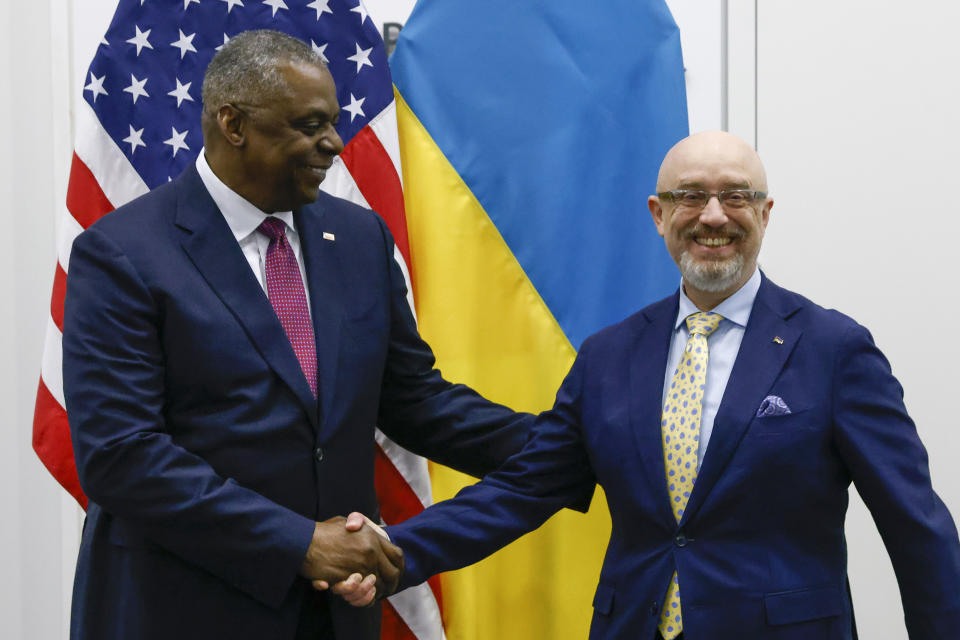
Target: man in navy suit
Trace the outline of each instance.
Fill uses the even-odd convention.
[[[590,638],[718,640],[851,640],[856,634],[846,571],[845,517],[850,482],[854,482],[876,521],[898,576],[909,637],[922,640],[960,638],[960,545],[954,521],[931,487],[926,454],[902,401],[902,390],[866,329],[847,317],[777,286],[758,270],[757,258],[773,202],[768,196],[764,168],[752,148],[727,132],[706,132],[682,140],[666,156],[648,209],[683,277],[679,292],[586,339],[551,409],[538,418],[524,450],[478,484],[387,531],[406,557],[401,589],[433,574],[470,564],[540,524],[561,507],[582,500],[598,483],[605,489],[613,528],[595,596]],[[693,362],[686,317],[703,312],[718,314],[716,329],[707,336],[706,377],[696,382],[682,411],[696,417],[697,429],[681,448],[669,427]],[[678,481],[692,481],[691,491],[674,491]],[[678,471],[673,455],[690,454]],[[351,513],[349,527],[363,522]]]
[[[373,640],[379,637],[379,609],[355,609],[310,588],[309,579],[337,582],[359,572],[388,592],[399,574],[400,552],[370,531],[348,533],[335,515],[357,510],[377,519],[378,507],[373,478],[376,426],[400,445],[466,472],[481,476],[521,448],[532,419],[486,401],[468,388],[442,380],[431,352],[418,335],[388,228],[375,213],[318,191],[326,171],[343,146],[335,127],[340,112],[332,76],[309,46],[281,33],[260,31],[236,35],[214,58],[205,75],[203,123],[205,151],[180,177],[104,217],[76,239],[70,260],[64,323],[64,391],[81,485],[90,499],[77,568],[70,633],[74,640],[350,639]]]

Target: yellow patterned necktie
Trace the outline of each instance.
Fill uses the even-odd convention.
[[[684,352],[673,376],[663,409],[661,427],[666,477],[670,502],[676,521],[680,522],[696,479],[702,403],[708,360],[707,338],[718,326],[723,317],[713,312],[698,312],[686,317],[686,323],[690,334]],[[677,571],[674,571],[663,606],[658,627],[664,640],[672,640],[683,631]]]

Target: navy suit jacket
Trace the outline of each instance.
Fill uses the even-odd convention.
[[[550,411],[540,416],[523,451],[482,482],[388,531],[405,552],[407,569],[402,585],[414,584],[432,574],[469,564],[541,523],[561,506],[580,499],[598,483],[606,490],[613,530],[595,596],[590,638],[652,639],[671,574],[678,570],[685,636],[691,639],[847,640],[856,635],[847,584],[844,522],[852,480],[873,515],[891,557],[899,582],[911,639],[960,638],[960,545],[952,517],[931,488],[926,454],[902,402],[902,390],[867,331],[847,317],[774,285],[764,277],[714,424],[713,433],[682,520],[677,524],[668,503],[660,430],[663,384],[669,343],[678,308],[678,294],[654,304],[586,340]],[[758,410],[769,395],[781,397],[792,412],[758,418]]]
[[[287,337],[226,223],[192,165],[182,176],[104,217],[76,239],[69,264],[63,336],[64,390],[80,482],[90,499],[77,568],[71,635],[72,639],[292,639],[306,582],[296,578],[317,521],[358,509],[376,519],[379,509],[374,488],[374,426],[408,449],[477,476],[493,468],[522,447],[531,418],[487,402],[468,388],[442,380],[429,347],[419,338],[388,229],[375,213],[328,195],[293,213],[303,248],[317,347],[320,398],[314,399]],[[378,609],[354,609],[331,597],[332,618],[338,638],[372,640],[378,637]]]

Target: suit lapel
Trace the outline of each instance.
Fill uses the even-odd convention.
[[[674,518],[669,503],[663,455],[661,432],[662,396],[669,346],[677,314],[679,293],[651,306],[643,312],[648,324],[640,329],[630,355],[630,413],[632,430],[642,461],[641,469],[646,477],[647,485],[657,493],[656,501],[661,507],[661,515],[673,524]]]
[[[340,261],[337,257],[336,233],[331,216],[318,204],[308,209],[299,210],[294,213],[295,223],[300,235],[310,296],[317,353],[320,403],[321,416],[330,416],[337,377],[337,366],[343,317],[342,298],[350,293],[343,291]],[[324,238],[324,232],[331,232],[333,239]]]
[[[801,336],[801,330],[787,323],[788,318],[796,309],[796,305],[783,305],[779,289],[764,276],[753,307],[734,366],[714,421],[713,431],[681,524],[693,517],[727,465],[754,417],[758,407],[780,373]]]
[[[317,405],[291,345],[266,295],[250,268],[226,221],[203,185],[195,168],[191,165],[178,180],[176,224],[183,232],[181,244],[192,262],[216,294],[232,312],[262,356],[293,391],[303,406],[314,425],[318,423]]]

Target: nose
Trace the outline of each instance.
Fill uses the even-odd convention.
[[[343,151],[344,145],[342,140],[332,123],[318,141],[318,146],[320,150],[331,155],[338,155]]]
[[[717,195],[711,195],[700,214],[699,218],[700,222],[708,226],[718,227],[726,223],[728,219]]]

